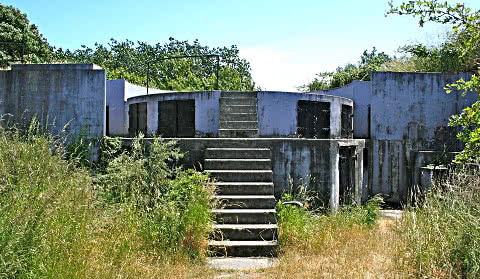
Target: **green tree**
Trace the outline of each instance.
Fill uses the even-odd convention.
[[[383,52],[377,52],[377,48],[373,47],[372,51],[365,50],[360,58],[360,60],[357,65],[353,64],[348,64],[343,67],[339,67],[333,72],[324,72],[317,74],[313,81],[305,85],[299,87],[299,89],[306,92],[311,91],[326,90],[339,87],[342,87],[350,83],[354,80],[366,81],[370,80],[370,73],[379,70],[382,65],[392,60],[393,58]]]
[[[19,10],[11,6],[7,6],[0,3],[0,43],[0,67],[4,67],[10,65],[12,60],[22,60],[22,45],[23,47],[23,58],[25,62],[36,63],[49,62],[52,57],[52,52],[53,48],[49,45],[46,39],[40,33],[35,25],[30,23],[26,14],[21,13]]]
[[[466,81],[462,79],[453,84],[447,85],[445,89],[448,94],[454,90],[461,90],[465,94],[470,93],[477,94],[479,100],[470,107],[465,108],[460,115],[452,116],[449,125],[462,128],[457,136],[461,140],[465,143],[465,149],[456,157],[456,161],[460,163],[470,162],[479,163],[480,161],[480,68],[480,11],[475,11],[460,4],[451,5],[447,2],[440,2],[436,0],[429,1],[412,1],[404,2],[397,7],[390,1],[390,9],[387,14],[409,15],[420,18],[418,23],[421,27],[427,22],[433,22],[453,25],[453,33],[455,37],[459,60],[463,65],[464,69],[473,73],[471,80]],[[433,56],[426,52],[425,56]]]
[[[201,45],[197,39],[191,43],[170,38],[168,42],[164,44],[159,43],[152,45],[145,42],[134,42],[127,40],[122,42],[112,39],[107,46],[97,43],[93,49],[86,46],[74,51],[58,49],[55,55],[57,60],[76,63],[94,63],[107,69],[107,79],[117,79],[122,78],[132,83],[145,86],[147,82],[147,63],[149,67],[149,86],[160,89],[173,90],[213,90],[216,86],[216,57],[186,58],[171,60],[161,60],[164,58],[178,56],[219,55],[220,59],[219,79],[218,81],[220,90],[254,90],[255,86],[250,73],[250,65],[246,60],[239,57],[239,51],[237,46],[213,48]]]

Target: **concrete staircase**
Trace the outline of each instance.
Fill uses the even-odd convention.
[[[232,147],[224,144],[218,148],[206,148],[204,168],[216,178],[217,194],[216,198],[220,200],[221,207],[214,210],[217,220],[215,227],[220,233],[214,234],[209,243],[210,250],[215,252],[215,256],[243,257],[277,256],[277,230],[273,178],[271,164],[271,151],[267,148],[241,147],[232,140]],[[256,93],[223,92],[220,101],[221,110],[220,137],[258,137],[258,129],[256,109]]]
[[[258,137],[257,103],[257,97],[256,92],[221,92],[220,100],[220,118],[219,137],[224,138],[251,138]]]

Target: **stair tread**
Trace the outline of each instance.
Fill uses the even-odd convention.
[[[256,131],[259,129],[247,129],[241,128],[243,129],[217,129],[220,131]]]
[[[215,151],[219,150],[222,151],[256,151],[267,151],[271,149],[267,148],[206,148],[206,150],[210,150]]]
[[[209,172],[222,173],[272,173],[272,170],[205,170]]]
[[[219,98],[224,99],[257,99],[256,97],[250,96],[244,95],[246,96],[236,97],[226,97],[222,96]]]
[[[275,224],[215,224],[214,227],[216,229],[231,229],[235,230],[254,229],[266,229],[264,230],[271,229],[277,229],[279,225]]]
[[[212,212],[215,213],[229,213],[234,214],[232,213],[241,214],[260,213],[276,213],[276,210],[274,209],[212,209]]]
[[[221,159],[213,158],[211,159],[205,159],[205,161],[214,161],[229,162],[233,161],[248,162],[267,162],[272,160],[270,159],[241,159],[233,158]]]
[[[220,199],[275,199],[274,195],[216,195],[215,198]]]
[[[211,184],[216,184],[217,186],[232,185],[236,185],[240,186],[242,185],[246,185],[251,186],[249,185],[269,186],[273,186],[273,182],[214,182]]]
[[[211,240],[207,243],[211,246],[277,246],[278,244],[277,240],[269,241],[263,240],[253,241],[249,240],[247,241],[239,241],[225,240],[221,241],[215,240]]]

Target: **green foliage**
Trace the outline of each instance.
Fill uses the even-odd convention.
[[[81,245],[87,234],[87,224],[90,218],[90,206],[92,199],[89,187],[91,186],[88,174],[83,170],[75,168],[62,158],[62,152],[57,152],[57,155],[51,155],[52,140],[35,132],[36,128],[34,124],[27,132],[23,133],[0,130],[0,278],[28,277],[30,274],[39,277],[50,277],[59,272],[70,277],[76,272],[75,266],[86,260],[73,252]]]
[[[400,234],[407,246],[407,250],[403,253],[409,257],[408,265],[414,267],[415,277],[430,278],[442,273],[444,278],[477,278],[480,273],[480,186],[478,178],[478,173],[470,174],[463,172],[457,172],[451,179],[439,182],[428,192],[421,207],[413,209],[406,213],[403,222],[403,230]]]
[[[340,209],[336,212],[331,212],[322,214],[318,214],[311,210],[309,210],[305,207],[299,207],[295,205],[287,204],[283,204],[282,201],[287,200],[295,200],[295,197],[287,194],[277,203],[278,224],[280,233],[279,240],[282,247],[299,246],[306,248],[314,245],[318,245],[318,236],[328,234],[336,230],[356,226],[363,227],[369,229],[374,227],[379,216],[378,212],[383,201],[380,197],[375,197],[368,201],[366,205],[362,206],[356,205],[346,206]]]
[[[35,25],[30,24],[26,14],[22,14],[19,10],[11,6],[7,6],[0,3],[0,42],[12,42],[12,44],[0,44],[0,67],[4,67],[11,64],[10,60],[20,60],[22,55],[22,43],[25,43],[24,55],[24,59],[26,62],[35,63],[47,62],[51,60],[52,56],[52,47],[50,47],[45,38],[40,33]]]
[[[187,41],[180,41],[170,37],[168,42],[163,45],[159,43],[152,45],[145,42],[134,42],[127,40],[122,42],[112,39],[107,47],[96,42],[94,49],[84,46],[80,49],[74,51],[58,49],[55,55],[57,60],[76,63],[94,63],[107,69],[107,79],[125,79],[130,82],[139,85],[146,86],[147,78],[147,63],[150,67],[149,87],[170,90],[214,90],[216,83],[215,75],[216,69],[216,57],[188,58],[169,60],[161,60],[162,58],[178,56],[207,55],[220,55],[219,86],[220,90],[254,90],[255,86],[250,73],[250,65],[246,60],[239,57],[239,51],[237,46],[212,48],[201,45],[197,39],[191,43]]]
[[[473,103],[470,107],[466,107],[459,115],[455,115],[450,118],[449,126],[457,127],[461,127],[460,131],[457,135],[458,139],[465,143],[465,147],[460,154],[456,155],[455,162],[458,163],[480,163],[480,100]],[[469,91],[476,92],[479,97],[480,95],[480,77],[475,75],[474,75],[471,80],[465,81],[462,79],[453,84],[447,85],[446,90],[448,94],[454,89],[459,90],[463,90],[463,94]]]
[[[205,240],[212,227],[212,218],[210,209],[213,205],[213,198],[214,186],[207,183],[208,175],[191,170],[186,171],[175,165],[183,155],[179,150],[174,141],[164,141],[159,138],[154,138],[150,146],[145,145],[142,135],[133,140],[131,150],[122,153],[108,162],[104,173],[99,178],[99,189],[104,201],[114,207],[129,208],[134,211],[136,215],[141,217],[142,232],[147,244],[147,249],[151,251],[168,251],[174,253],[184,252],[193,257],[199,257],[205,253]],[[118,153],[118,148],[114,147],[114,153]]]
[[[326,90],[344,86],[349,84],[354,80],[366,81],[370,80],[370,73],[379,70],[382,65],[392,60],[391,57],[383,52],[378,53],[376,48],[374,47],[370,53],[367,49],[364,51],[357,65],[349,64],[343,67],[338,67],[335,72],[324,72],[317,74],[317,77],[310,83],[299,87],[299,89],[306,92],[311,91]]]
[[[421,45],[408,48],[407,51],[413,54],[413,59],[428,62],[427,70],[446,71],[465,71],[474,73],[470,81],[460,80],[453,84],[447,85],[445,89],[448,94],[454,90],[459,90],[466,94],[467,92],[480,93],[480,81],[479,77],[480,71],[480,11],[474,11],[461,4],[451,5],[446,2],[440,2],[436,0],[430,1],[413,1],[405,2],[396,8],[390,0],[390,9],[387,14],[409,15],[419,17],[419,25],[423,26],[426,22],[448,23],[453,25],[453,35],[438,48],[427,48]],[[465,143],[465,149],[455,158],[457,163],[473,162],[478,164],[480,152],[480,105],[478,100],[470,107],[465,108],[462,113],[451,117],[449,125],[455,127],[462,127],[457,137]]]
[[[68,161],[59,139],[48,135],[34,118],[25,130],[15,128],[0,128],[0,278],[20,278],[39,277],[43,278],[140,277],[152,269],[157,276],[166,270],[157,267],[162,264],[189,262],[193,259],[202,258],[206,253],[206,239],[212,228],[211,208],[214,186],[207,183],[208,175],[198,172],[179,168],[176,164],[181,155],[174,142],[164,142],[156,138],[148,147],[141,137],[134,140],[131,151],[123,150],[118,139],[106,139],[102,141],[102,157],[105,167],[96,184],[92,184],[92,178],[87,169],[78,165],[77,157]]]
[[[390,1],[390,9],[387,14],[407,15],[419,17],[419,24],[422,28],[426,22],[433,22],[453,25],[453,32],[444,43],[437,47],[427,47],[423,45],[417,45],[407,46],[402,49],[405,53],[411,54],[414,61],[418,59],[416,71],[430,71],[453,72],[457,71],[468,72],[478,72],[480,68],[480,11],[475,11],[460,4],[450,5],[447,1],[443,2],[436,0],[430,1],[412,1],[404,2],[397,7]]]

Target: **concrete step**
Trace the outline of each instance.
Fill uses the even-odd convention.
[[[213,240],[269,240],[273,240],[277,239],[277,224],[215,224],[214,228],[218,233],[213,234]]]
[[[222,91],[220,97],[233,98],[243,98],[247,97],[252,98],[257,98],[257,92],[236,92],[232,91],[228,92],[226,91]]]
[[[254,138],[258,137],[258,129],[219,129],[219,137],[224,138]]]
[[[257,113],[223,113],[225,114],[220,114],[220,121],[258,121]]]
[[[257,106],[257,98],[247,97],[220,97],[219,102],[220,102],[220,106],[229,105],[246,105]]]
[[[208,169],[221,170],[271,170],[272,168],[271,159],[205,159],[204,164],[204,168],[208,170]]]
[[[210,170],[206,170],[211,173],[216,179],[217,181],[226,182],[273,182],[273,175],[271,170]]]
[[[222,224],[276,224],[276,213],[275,209],[213,209],[212,212],[216,215],[216,219],[217,223]]]
[[[216,193],[219,195],[274,195],[274,184],[271,182],[216,182]]]
[[[220,121],[220,129],[258,129],[258,123],[255,119],[255,121]]]
[[[218,195],[214,197],[220,201],[224,209],[239,209],[243,208],[252,209],[270,209],[275,208],[276,202],[274,195]]]
[[[225,113],[257,113],[257,105],[222,105],[224,106],[220,106],[220,115],[221,115]]]
[[[277,241],[217,241],[213,240],[209,242],[209,249],[215,256],[234,257],[255,257],[264,256],[273,257],[277,255],[278,244]]]
[[[270,149],[266,148],[207,148],[205,151],[205,158],[231,159],[271,159],[271,154]]]

